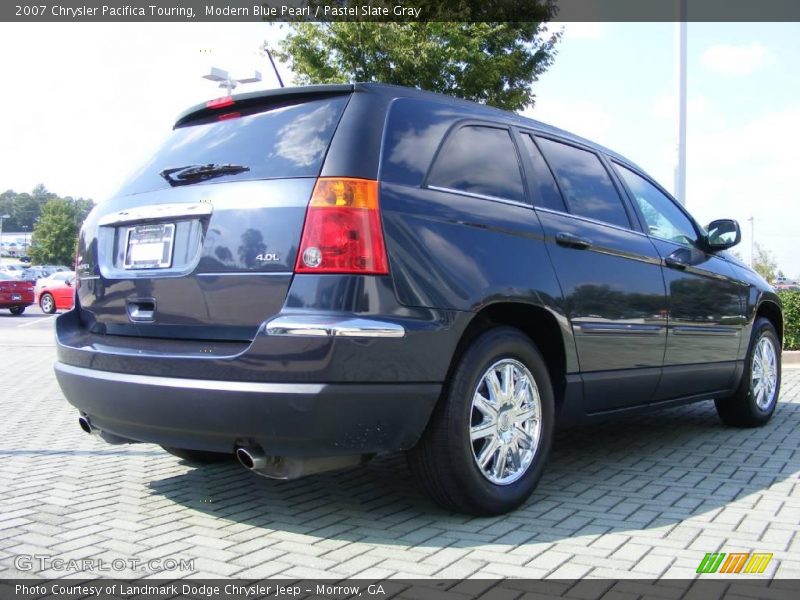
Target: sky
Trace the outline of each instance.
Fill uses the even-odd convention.
[[[138,167],[168,134],[176,116],[189,106],[224,94],[215,84],[202,78],[214,65],[244,77],[259,69],[264,81],[239,88],[243,91],[278,87],[268,61],[258,50],[265,39],[274,45],[287,29],[263,23],[1,23],[0,42],[5,93],[0,96],[0,190],[30,191],[38,182],[60,195],[90,197],[99,202],[111,196],[129,173]],[[745,260],[750,259],[751,222],[757,243],[770,252],[787,276],[800,279],[800,67],[800,23],[688,23],[687,207],[703,225],[716,218],[735,218],[742,224],[743,243],[736,249]],[[572,23],[553,26],[564,31],[553,66],[533,85],[538,100],[524,114],[584,136],[625,155],[672,192],[677,151],[676,56],[676,25],[672,23]],[[283,80],[292,81],[291,70],[280,64]]]

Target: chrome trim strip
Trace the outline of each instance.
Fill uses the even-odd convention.
[[[666,327],[661,325],[627,324],[597,323],[574,323],[581,333],[592,334],[623,334],[646,335],[660,335]]]
[[[266,383],[253,382],[210,380],[197,380],[193,379],[143,375],[103,371],[72,366],[61,362],[56,362],[55,369],[66,374],[91,379],[119,383],[199,390],[238,392],[265,394],[316,394],[321,392],[325,386],[324,384]]]
[[[262,272],[235,271],[237,272],[204,272],[195,274],[198,277],[215,277],[238,276],[292,276],[294,272],[290,271]]]
[[[361,318],[326,316],[311,316],[299,315],[297,316],[283,316],[275,318],[267,323],[265,329],[267,335],[290,336],[328,337],[401,338],[405,336],[405,327],[394,323]]]
[[[724,327],[689,326],[672,326],[670,328],[675,335],[697,335],[720,336],[738,336],[738,330],[734,328]]]
[[[455,189],[436,186],[428,184],[427,189],[443,192],[456,194],[478,199],[487,200],[524,208],[530,209],[534,208],[530,204],[523,202],[487,195],[469,192]]]
[[[209,203],[199,203],[161,204],[143,206],[126,209],[101,217],[98,222],[98,226],[115,226],[130,223],[154,220],[165,220],[179,218],[197,218],[210,216],[214,207]]]

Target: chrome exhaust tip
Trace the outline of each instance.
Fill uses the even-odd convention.
[[[89,434],[93,434],[93,428],[88,418],[84,416],[79,416],[78,422],[80,427],[85,433]]]
[[[235,455],[240,464],[249,470],[255,471],[266,468],[268,461],[262,450],[255,448],[248,448],[240,447],[236,449]]]

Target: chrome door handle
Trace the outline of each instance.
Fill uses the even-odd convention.
[[[592,244],[591,240],[568,232],[558,232],[555,237],[557,244],[562,246],[580,249],[588,249]]]

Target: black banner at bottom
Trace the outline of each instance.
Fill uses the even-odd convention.
[[[730,598],[750,598],[776,600],[800,599],[800,579],[762,579],[733,575],[724,578],[672,579],[651,580],[631,579],[616,580],[598,579],[569,580],[483,579],[451,580],[424,579],[414,580],[391,579],[387,580],[350,579],[344,580],[318,580],[146,579],[123,580],[101,579],[12,579],[0,580],[0,598],[26,600],[50,599],[71,600],[95,598],[99,600],[125,599],[148,600],[215,600],[348,600],[352,599],[375,600],[536,600],[550,598],[590,600],[678,599],[707,600]]]

